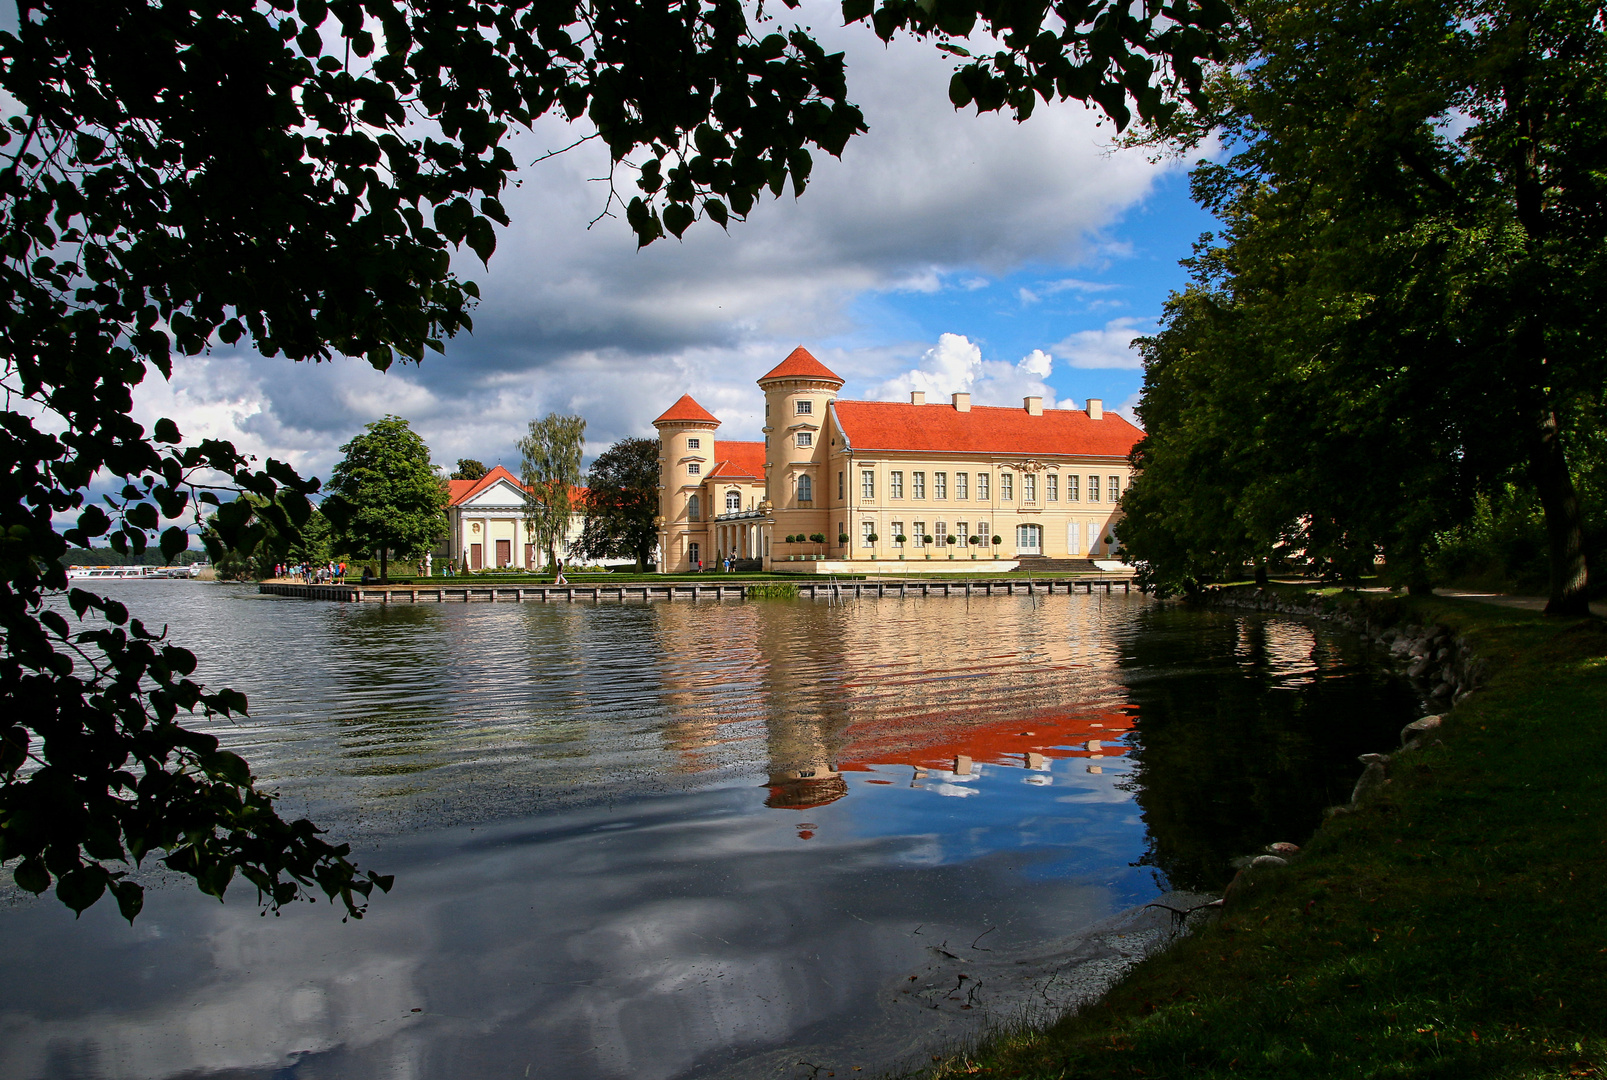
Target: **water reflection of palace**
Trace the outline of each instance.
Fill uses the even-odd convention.
[[[655,609],[664,705],[675,715],[662,731],[679,770],[709,772],[740,756],[737,748],[763,738],[770,807],[803,811],[841,799],[850,790],[844,774],[896,765],[966,777],[979,765],[1021,768],[1042,783],[1053,760],[1082,757],[1096,773],[1103,759],[1126,753],[1121,741],[1132,725],[1124,688],[1114,677],[1119,646],[1102,626],[1113,610],[1108,599],[994,597],[940,601],[886,598],[841,605],[760,602],[721,612],[721,635],[715,641],[700,605],[666,605]]]

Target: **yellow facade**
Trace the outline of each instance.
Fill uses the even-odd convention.
[[[905,562],[996,563],[1001,560],[1114,558],[1119,548],[1120,496],[1131,479],[1127,451],[1142,433],[1121,418],[1106,414],[1096,398],[1076,417],[1063,410],[1043,410],[1041,398],[1024,398],[1020,411],[971,406],[968,393],[930,404],[917,392],[907,405],[837,401],[842,382],[801,349],[759,382],[766,399],[762,469],[721,462],[714,438],[720,422],[686,396],[655,422],[661,437],[661,571],[670,572],[717,568],[724,554],[758,561],[765,569],[799,569],[798,562]],[[928,446],[864,446],[889,430],[916,432]],[[721,443],[731,457],[752,444]],[[875,422],[886,415],[898,420],[891,428]]]

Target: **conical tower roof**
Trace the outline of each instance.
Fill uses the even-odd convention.
[[[685,394],[652,423],[656,426],[678,423],[720,424],[719,420],[694,400],[690,394]]]
[[[845,381],[819,361],[803,347],[799,345],[780,364],[758,380],[761,385],[770,380],[788,378],[799,378],[829,380],[841,385]]]

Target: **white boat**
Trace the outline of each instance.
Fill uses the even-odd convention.
[[[139,579],[149,576],[145,571],[160,569],[153,567],[129,566],[68,566],[67,571],[68,580],[91,579]]]

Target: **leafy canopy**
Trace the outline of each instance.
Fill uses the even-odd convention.
[[[1195,197],[1227,223],[1223,240],[1196,253],[1192,290],[1172,303],[1164,330],[1148,345],[1142,415],[1147,430],[1124,541],[1164,582],[1206,577],[1284,546],[1339,574],[1354,574],[1382,550],[1408,583],[1424,585],[1437,537],[1470,515],[1475,499],[1521,476],[1545,506],[1555,611],[1583,612],[1586,583],[1581,509],[1567,455],[1607,386],[1607,368],[1591,328],[1604,302],[1607,225],[1607,48],[1596,7],[1573,0],[1327,0],[1311,5],[1247,4],[1241,9],[1252,30],[1235,66],[1219,71],[1206,109],[1172,118],[1158,135],[1191,146],[1210,129],[1224,132],[1235,153],[1194,171]]]
[[[400,417],[389,415],[372,424],[342,447],[343,458],[334,466],[324,509],[336,525],[335,545],[358,556],[379,555],[382,579],[386,578],[391,555],[407,558],[420,557],[447,531],[447,487],[430,461],[430,451],[420,436]]]
[[[649,561],[658,536],[655,518],[659,514],[660,444],[658,439],[628,438],[616,442],[596,458],[587,472],[584,527],[575,551],[587,558],[633,557],[641,568]]]
[[[559,559],[558,544],[566,535],[575,503],[573,492],[580,483],[586,421],[579,416],[550,413],[543,418],[530,421],[527,433],[517,442],[522,458],[522,482],[525,486],[524,523],[533,543],[546,550],[549,563],[556,565]]]

